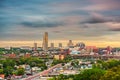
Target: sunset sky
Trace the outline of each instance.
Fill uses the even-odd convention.
[[[50,42],[55,42],[56,44],[62,41],[65,45],[70,39],[72,40],[76,42],[74,43],[80,42],[84,42],[88,45],[94,45],[99,46],[101,47],[110,45],[111,46],[116,47],[120,46],[120,0],[0,0],[0,45],[1,47],[6,46],[23,46],[25,45],[32,46],[34,42],[35,41],[41,44],[44,32],[48,32]]]

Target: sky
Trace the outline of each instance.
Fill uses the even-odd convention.
[[[38,41],[36,42],[42,41],[43,36],[44,32],[48,32],[50,42],[56,42],[56,43],[68,40],[72,40],[78,42],[84,42],[89,45],[103,46],[107,46],[108,45],[113,46],[120,47],[120,4],[120,0],[0,0],[0,46],[17,46],[17,44],[24,45],[23,43],[26,43],[26,45],[31,45],[31,42]]]

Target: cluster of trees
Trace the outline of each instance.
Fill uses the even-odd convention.
[[[10,75],[14,75],[12,74],[19,75],[23,75],[25,73],[25,69],[21,68],[18,68],[17,70],[16,66],[24,65],[25,64],[30,65],[30,67],[38,67],[42,69],[42,70],[47,69],[47,67],[44,61],[44,60],[34,57],[26,58],[22,57],[16,60],[14,59],[10,59],[0,60],[0,74],[5,74],[6,77]]]
[[[36,67],[34,66],[38,67],[45,66],[45,60],[41,59],[37,57],[33,57],[27,58],[21,57],[18,61],[17,59],[16,65],[28,64],[32,67]]]
[[[119,80],[120,78],[120,65],[115,67],[114,67],[106,71],[106,73],[102,76],[100,80]]]
[[[24,53],[29,52],[27,53],[32,53],[32,50],[23,49],[17,48],[12,48],[12,47],[9,49],[0,48],[0,55],[4,54],[7,53],[5,54],[12,53],[19,54],[20,53]]]
[[[59,76],[49,79],[50,80],[99,80],[101,77],[102,76],[105,74],[105,70],[97,69],[87,69],[89,70],[85,70],[78,74],[74,75],[66,75],[60,74]]]
[[[5,49],[4,48],[0,48],[0,55],[4,54]]]
[[[62,74],[56,77],[49,79],[50,80],[119,80],[120,78],[120,61],[118,60],[112,60],[104,61],[100,60],[95,64],[94,64],[92,69],[88,69],[84,70],[79,72],[81,73],[74,75],[62,75]]]
[[[14,71],[12,73],[16,75],[24,75],[25,71],[25,69],[23,68],[19,68]]]
[[[112,59],[107,61],[99,60],[98,60],[96,64],[93,64],[93,68],[97,68],[107,70],[109,69],[117,66],[120,65],[120,60],[116,60]]]

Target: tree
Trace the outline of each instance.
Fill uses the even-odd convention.
[[[25,63],[27,63],[27,59],[23,57],[22,57],[18,60],[17,65],[27,64]]]
[[[5,73],[5,76],[12,75],[13,70],[15,70],[10,66],[5,67],[7,68],[3,68],[3,72]]]
[[[0,69],[0,74],[3,74],[3,69]]]
[[[87,69],[89,70],[84,70],[84,71],[77,75],[75,75],[74,80],[79,80],[77,79],[82,80],[99,80],[101,77],[102,76],[105,74],[105,71],[100,69]]]
[[[69,55],[67,55],[64,60],[66,63],[72,60],[72,57]]]
[[[54,59],[52,63],[54,65],[61,63],[63,63],[63,60],[58,60]]]
[[[79,61],[77,60],[73,60],[75,61],[71,61],[71,65],[75,67],[78,67],[79,63]]]
[[[119,80],[120,78],[120,66],[116,66],[118,67],[114,67],[106,71],[106,74],[105,72],[104,76],[101,77],[100,80]]]
[[[120,61],[112,59],[113,60],[103,61],[98,60],[96,64],[93,64],[93,68],[97,68],[106,70],[116,66],[120,65]]]
[[[3,55],[4,53],[4,52],[0,50],[0,55]]]
[[[16,74],[19,75],[24,75],[25,71],[24,68],[21,68],[17,69],[17,70]]]
[[[34,66],[40,67],[40,65],[38,64],[45,65],[45,62],[38,58],[34,57],[31,57],[27,59],[26,63],[30,65],[32,67],[36,67]]]
[[[3,61],[2,60],[3,66],[4,68],[8,66],[14,67],[15,65],[15,61],[11,59],[7,59]]]

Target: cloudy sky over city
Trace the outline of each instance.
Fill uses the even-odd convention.
[[[49,33],[49,39],[52,40],[66,40],[73,39],[71,40],[90,41],[101,41],[115,43],[118,45],[118,43],[116,43],[120,41],[120,4],[120,0],[0,0],[0,41],[25,41],[42,40],[42,37],[45,31]]]

